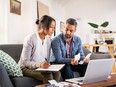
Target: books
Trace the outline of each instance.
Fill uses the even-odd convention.
[[[46,69],[44,68],[38,68],[34,71],[41,71],[46,72],[44,71],[56,72],[61,70],[65,65],[66,64],[52,64],[54,65],[50,65],[50,67]]]

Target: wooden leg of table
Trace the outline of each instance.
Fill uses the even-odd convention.
[[[90,46],[87,46],[87,48],[90,52]]]
[[[96,52],[96,47],[93,46],[93,51],[91,52]]]
[[[116,58],[114,64],[113,62],[112,72],[115,73],[116,73]]]
[[[113,46],[108,47],[109,49],[110,55],[111,53],[112,58],[114,58],[114,50]]]

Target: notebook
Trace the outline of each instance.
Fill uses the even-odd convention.
[[[51,64],[53,65],[49,65],[51,66],[45,69],[46,68],[38,68],[34,71],[40,71],[47,72],[45,71],[52,72],[56,72],[61,70],[65,65],[66,64]]]
[[[114,60],[115,59],[112,58],[108,59],[104,59],[90,60],[90,62],[88,64],[87,69],[85,73],[85,76],[83,77],[76,78],[70,79],[66,79],[66,81],[67,81],[80,84],[85,84],[90,83],[97,82],[105,80],[107,80],[112,71],[112,67]]]

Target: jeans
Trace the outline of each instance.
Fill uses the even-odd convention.
[[[66,64],[62,70],[61,71],[61,75],[63,79],[64,82],[66,78],[67,79],[74,78],[73,70],[74,71],[79,72],[79,73],[82,78],[85,74],[86,70],[88,64],[84,64],[80,65],[81,64],[76,65]]]

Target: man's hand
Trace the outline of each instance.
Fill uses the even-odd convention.
[[[43,62],[40,64],[40,68],[47,68],[51,65],[47,62]]]
[[[89,55],[88,53],[84,59],[84,62],[87,63],[90,61],[90,57],[92,53],[89,53]]]
[[[90,58],[85,58],[83,61],[86,63],[88,63],[90,60]]]
[[[71,64],[74,65],[78,65],[78,61],[73,59],[71,59]]]

